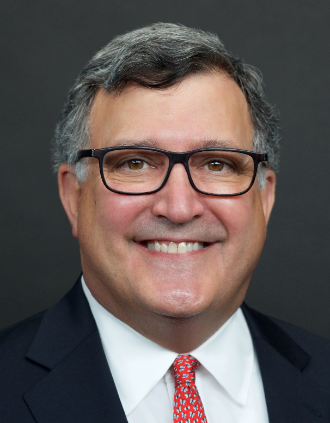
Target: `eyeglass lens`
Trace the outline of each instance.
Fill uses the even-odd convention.
[[[169,159],[167,155],[161,152],[149,150],[125,149],[123,150],[113,150],[106,153],[103,159],[103,173],[105,181],[108,187],[116,191],[127,193],[145,193],[157,190],[162,184],[167,174],[169,166]],[[252,157],[244,153],[228,151],[222,151],[204,151],[193,153],[190,157],[188,163],[191,177],[197,189],[210,194],[227,195],[231,195],[239,193],[247,189],[250,185],[254,175],[254,161]]]

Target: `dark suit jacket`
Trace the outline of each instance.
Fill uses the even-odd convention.
[[[127,423],[102,347],[97,328],[79,281],[67,295],[55,306],[0,333],[0,423]],[[260,365],[269,415],[270,423],[319,423],[330,422],[330,351],[329,342],[287,324],[275,321],[243,305],[242,308],[250,329]]]

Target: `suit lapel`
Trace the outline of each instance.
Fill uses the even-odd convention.
[[[96,325],[81,287],[80,278],[75,286],[60,302],[45,313],[38,332],[26,355],[28,359],[49,369],[49,373],[43,378],[25,394],[24,398],[31,412],[38,423],[60,423],[69,421],[83,423],[91,422],[106,423],[127,423],[127,421],[105,357]]]
[[[307,376],[305,372],[312,359],[291,337],[269,318],[243,305],[242,308],[251,332],[258,359],[262,377],[270,423],[291,423],[295,422],[304,423],[324,422],[329,421],[330,415],[329,411],[330,393],[322,391],[314,380]]]

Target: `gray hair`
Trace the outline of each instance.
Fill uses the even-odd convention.
[[[93,101],[98,91],[102,89],[109,93],[119,93],[133,83],[152,89],[165,89],[179,83],[186,78],[192,75],[220,70],[233,79],[241,89],[244,94],[248,104],[254,129],[253,150],[268,154],[269,166],[273,171],[278,171],[279,155],[279,128],[277,111],[266,99],[264,94],[261,74],[256,68],[245,63],[225,48],[217,35],[176,24],[159,23],[124,34],[115,38],[97,53],[81,72],[68,94],[61,118],[56,128],[53,146],[53,163],[55,172],[63,162],[75,166],[76,177],[83,182],[87,173],[87,165],[81,162],[74,164],[78,150],[88,148],[90,143],[89,124],[89,117]],[[263,188],[265,181],[265,173],[262,166],[258,176],[259,187]]]

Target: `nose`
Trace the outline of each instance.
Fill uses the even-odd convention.
[[[202,194],[199,194],[191,185],[189,181],[188,176],[183,164],[175,164],[172,169],[169,177],[164,187],[154,195],[154,202],[152,207],[152,211],[155,216],[162,216],[167,218],[174,223],[179,224],[188,222],[195,218],[203,215],[205,210],[202,200]]]

